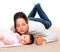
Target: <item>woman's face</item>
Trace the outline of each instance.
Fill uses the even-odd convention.
[[[18,18],[16,21],[16,29],[19,33],[24,34],[28,31],[28,25],[24,19],[22,18]]]

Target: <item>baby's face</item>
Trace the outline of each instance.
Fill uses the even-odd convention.
[[[31,43],[30,42],[30,36],[28,35],[21,35],[20,38],[20,43],[25,44]]]

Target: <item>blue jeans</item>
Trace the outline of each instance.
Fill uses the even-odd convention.
[[[36,21],[42,23],[45,27],[47,29],[53,24],[51,22],[45,13],[42,9],[39,3],[37,4],[36,4],[31,12],[28,16],[28,19],[31,20]],[[34,18],[36,14],[37,11],[38,13],[40,17],[41,18]]]

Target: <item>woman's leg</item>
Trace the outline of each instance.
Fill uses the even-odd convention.
[[[31,17],[33,20],[35,16],[37,11],[36,8],[36,6],[34,6],[34,7],[28,16],[28,20],[29,18],[31,21]]]
[[[30,21],[31,20],[41,22],[43,25],[44,23],[45,28],[47,29],[51,26],[51,22],[48,18],[47,16],[42,9],[39,3],[38,4],[37,3],[31,12],[28,17]],[[34,18],[36,13],[37,11],[38,13],[41,18]]]
[[[36,5],[36,9],[40,17],[45,20],[49,21],[49,19],[46,14],[41,7],[39,3]]]
[[[36,14],[37,11],[37,4],[36,4],[28,16],[28,18],[29,20],[37,21],[40,22],[40,20],[37,20],[41,18],[37,18],[38,19],[34,18]],[[36,20],[35,20],[36,19]]]
[[[39,3],[36,5],[36,9],[40,17],[41,17],[40,22],[44,24],[47,30],[52,24],[51,22],[41,7]],[[36,20],[37,22],[37,19],[35,19]],[[43,20],[42,21],[42,19],[43,19]],[[38,21],[39,21],[40,20],[38,20]]]
[[[44,19],[40,18],[35,18],[32,20],[42,23],[45,27],[47,29],[51,27],[51,25],[52,25],[50,21],[45,21]]]

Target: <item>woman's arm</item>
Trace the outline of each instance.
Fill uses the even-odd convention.
[[[52,42],[58,40],[58,36],[56,34],[49,30],[42,27],[43,28],[40,28],[36,31],[41,33],[39,34],[42,36],[43,36],[47,43],[48,42]]]
[[[45,35],[47,36],[43,37],[46,39],[46,42],[54,42],[54,41],[58,40],[58,36],[54,33],[46,29],[45,30]]]
[[[37,30],[39,32],[40,31],[41,36],[43,36],[46,41],[46,42],[52,42],[58,40],[58,36],[54,33],[53,32],[47,29],[44,28],[42,29],[41,27],[39,30]],[[41,31],[40,30],[41,30]]]
[[[36,35],[35,38],[35,43],[38,45],[40,45],[46,42],[46,41],[42,36],[38,35]]]
[[[32,22],[33,24],[34,25],[30,24],[31,28],[30,33],[34,34],[38,34],[42,36],[42,38],[43,36],[46,41],[47,42],[52,42],[58,40],[58,38],[56,34],[47,29],[45,29],[44,25],[40,23],[37,22],[35,23]],[[32,25],[32,26],[31,27],[31,25]]]

